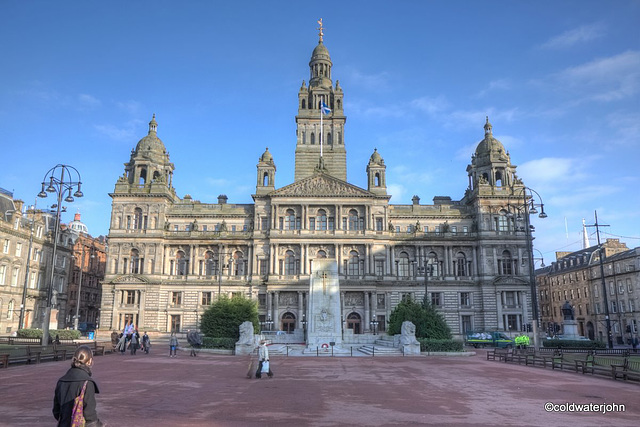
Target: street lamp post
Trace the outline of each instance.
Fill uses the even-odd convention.
[[[529,275],[532,310],[532,317],[534,340],[534,348],[539,349],[538,322],[538,301],[536,287],[534,267],[533,238],[532,234],[533,230],[530,221],[530,214],[538,214],[537,208],[540,208],[539,218],[543,219],[548,217],[544,210],[544,206],[540,194],[536,191],[528,187],[522,187],[521,191],[522,195],[522,205],[516,208],[517,212],[516,221],[524,221],[524,230],[527,242],[527,247],[529,258]],[[538,197],[541,203],[535,203],[534,194]],[[511,218],[513,215],[513,211],[506,214]],[[524,213],[524,218],[520,215],[520,211]]]
[[[54,285],[55,266],[60,228],[60,221],[61,207],[65,191],[67,194],[63,201],[70,203],[74,201],[74,197],[82,197],[81,184],[81,178],[79,172],[73,167],[69,165],[58,164],[46,173],[42,183],[42,188],[37,197],[46,198],[48,193],[56,193],[57,198],[54,237],[51,261],[51,268],[49,284],[47,290],[45,313],[43,327],[42,345],[47,345],[49,340],[49,332],[52,304],[52,297]],[[74,187],[76,191],[72,194]]]
[[[370,324],[373,328],[373,335],[376,335],[376,329],[379,323],[375,318],[370,321]]]

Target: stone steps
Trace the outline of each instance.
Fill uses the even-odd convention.
[[[379,346],[377,345],[366,345],[358,348],[358,352],[359,351],[368,355],[379,355],[402,356],[403,354],[401,348],[391,347],[384,345]]]

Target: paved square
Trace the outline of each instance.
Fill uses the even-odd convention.
[[[101,390],[97,402],[99,417],[110,426],[327,426],[354,425],[378,426],[441,425],[536,425],[625,426],[638,425],[640,414],[638,399],[640,386],[586,375],[487,361],[482,351],[475,357],[334,357],[272,357],[273,379],[250,380],[245,378],[248,359],[244,357],[212,355],[201,352],[197,358],[189,357],[188,352],[179,352],[178,358],[170,358],[156,346],[153,354],[132,356],[116,354],[96,357],[93,375]],[[56,380],[66,372],[70,361],[18,366],[0,370],[0,426],[50,426],[56,424],[50,412]],[[619,404],[627,406],[625,412],[600,413],[596,412],[564,413],[545,411],[545,402],[587,404]]]

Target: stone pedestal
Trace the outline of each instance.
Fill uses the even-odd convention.
[[[250,354],[255,351],[256,346],[247,344],[240,344],[236,343],[235,348],[235,355],[246,355]]]
[[[566,339],[580,339],[581,336],[578,334],[577,327],[577,322],[574,320],[569,320],[565,319],[564,321],[563,328],[563,338]]]
[[[403,349],[404,353],[405,356],[416,355],[420,355],[421,353],[420,349],[420,345],[419,343],[417,344],[407,344],[403,345]]]

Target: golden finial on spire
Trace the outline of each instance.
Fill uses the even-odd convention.
[[[319,31],[318,36],[319,34],[319,42],[323,42],[323,25],[322,18],[321,18],[317,21],[320,26],[317,28]]]

